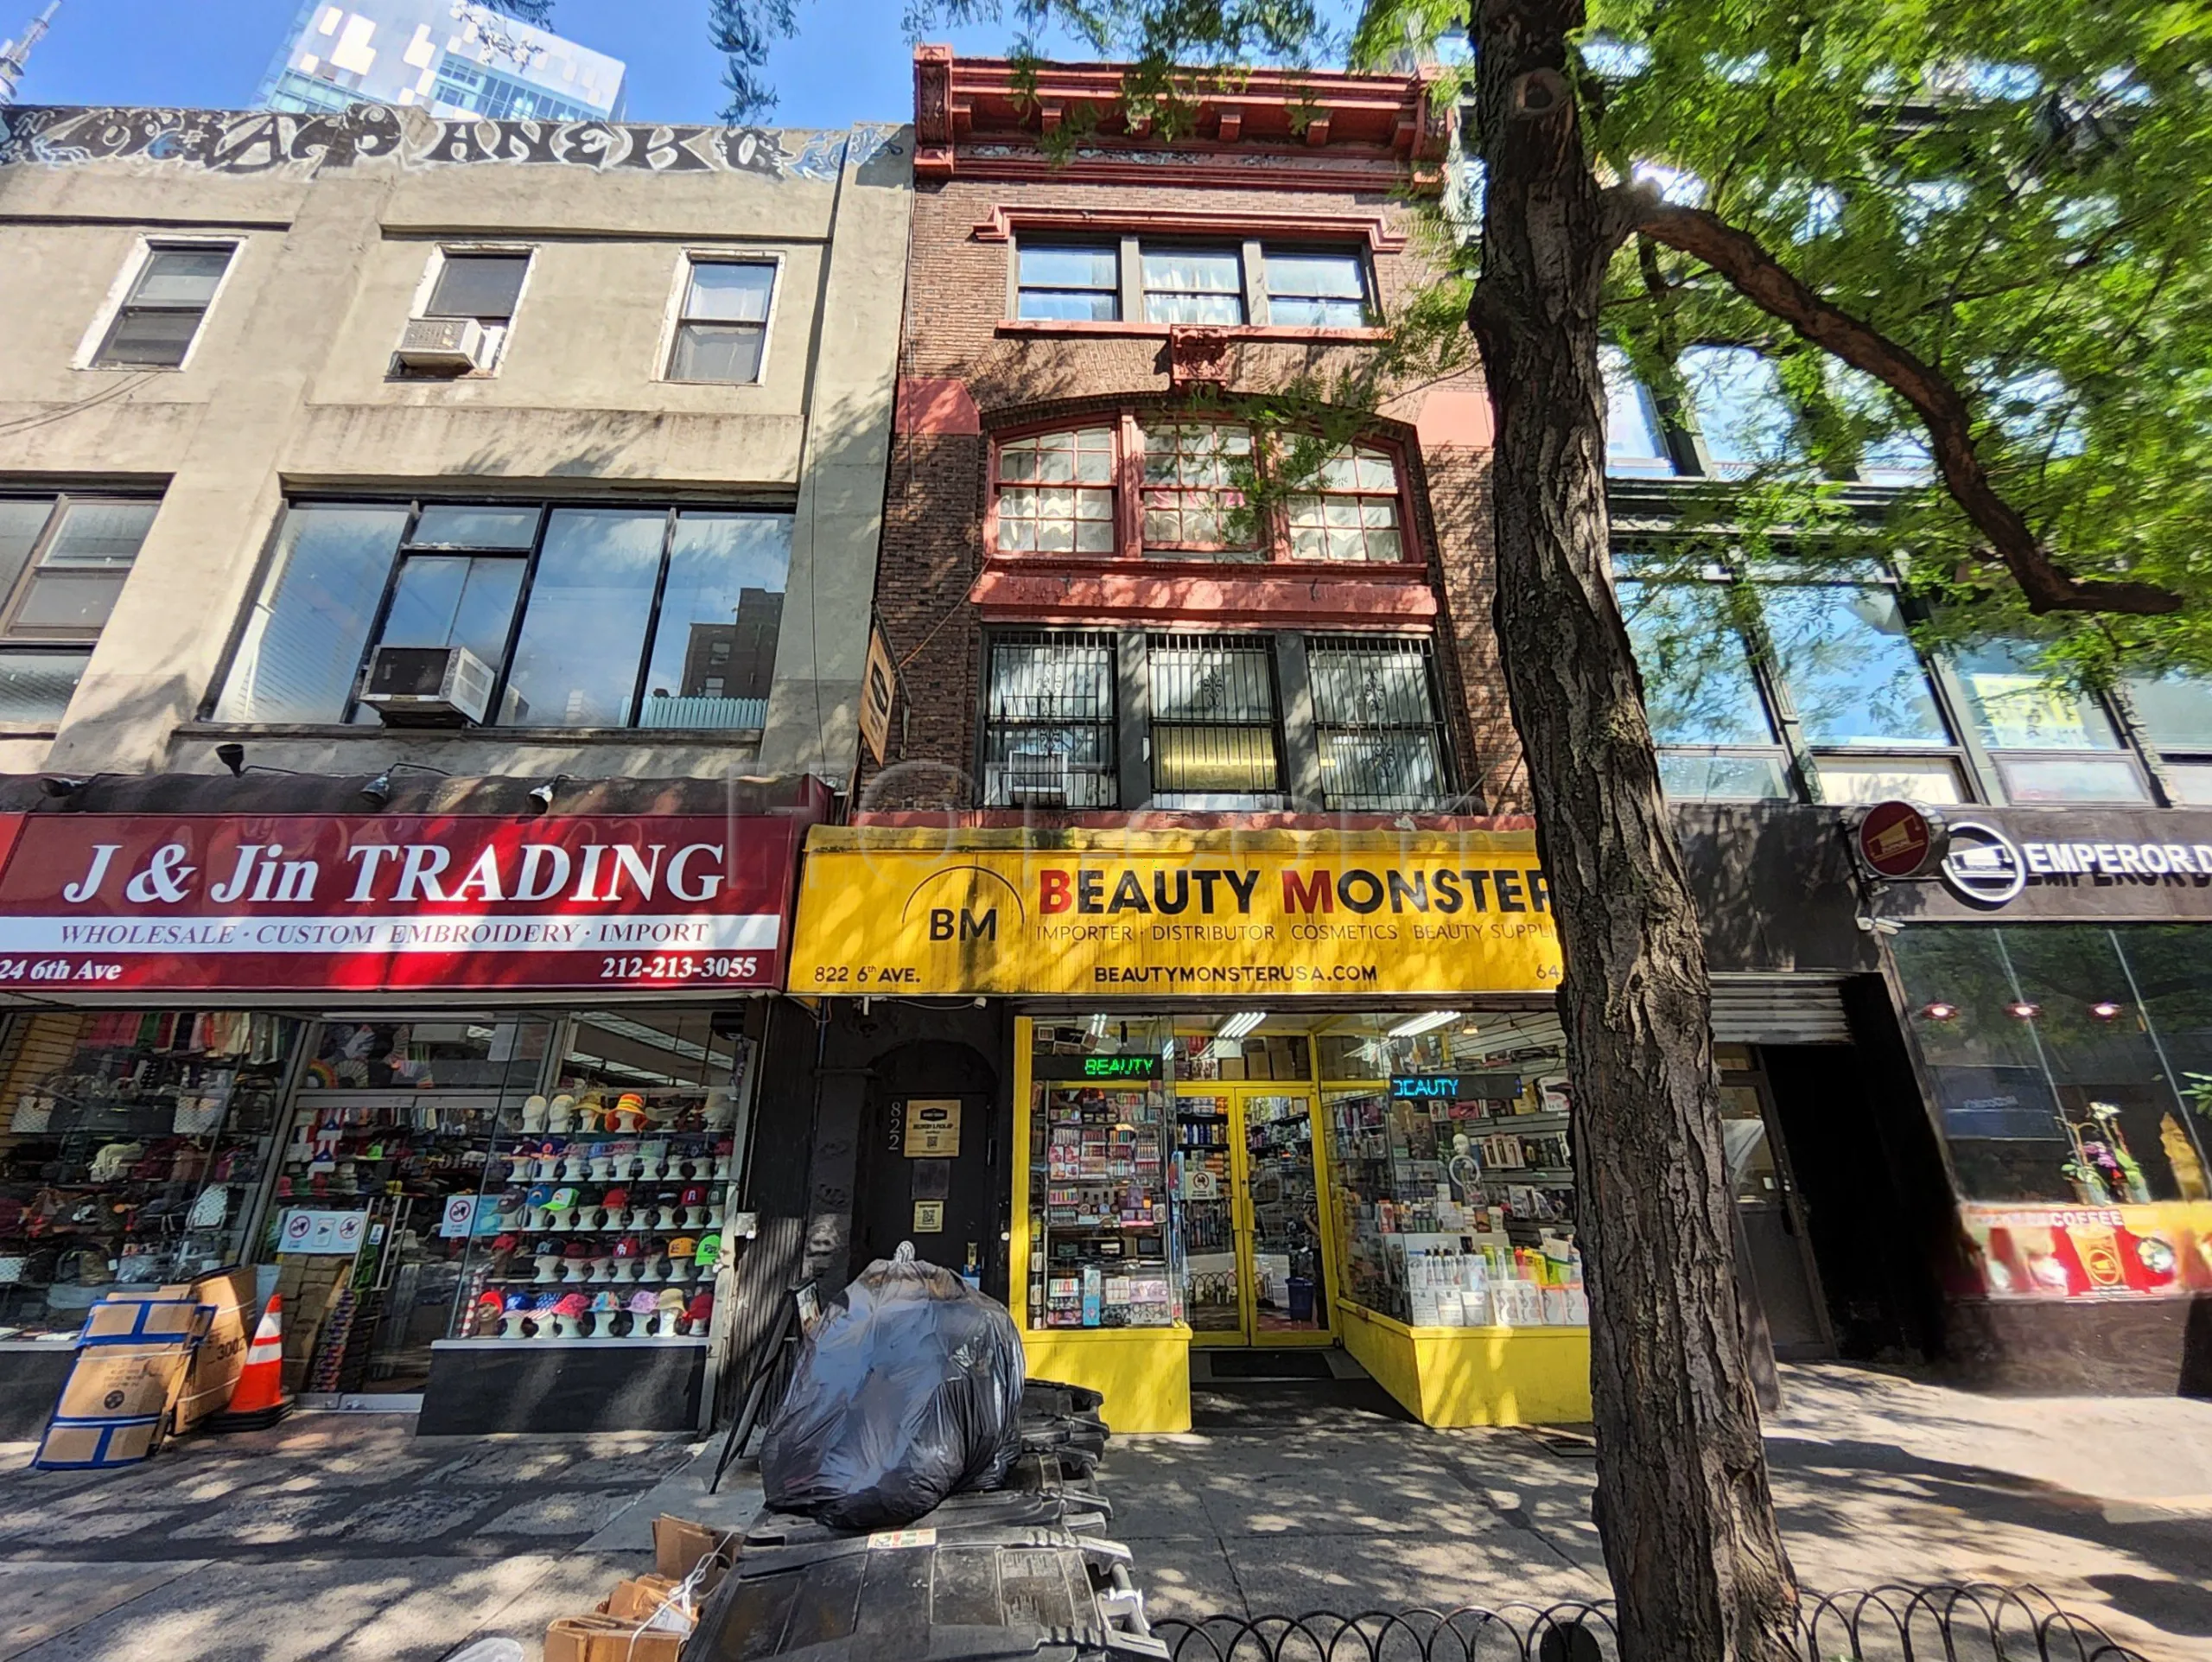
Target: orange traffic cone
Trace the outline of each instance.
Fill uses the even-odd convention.
[[[283,1361],[281,1296],[272,1295],[262,1316],[226,1410],[209,1418],[209,1428],[219,1432],[264,1429],[278,1423],[292,1410],[295,1400],[283,1390]]]

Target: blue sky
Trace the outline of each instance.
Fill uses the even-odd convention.
[[[298,0],[65,0],[52,31],[32,57],[20,96],[23,103],[246,107],[297,10]],[[857,120],[911,118],[911,46],[900,32],[899,0],[802,0],[802,33],[779,46],[770,67],[781,91],[775,124],[797,127],[842,126]],[[562,34],[627,62],[631,119],[710,120],[721,108],[720,60],[705,49],[705,0],[556,0],[556,26]],[[995,25],[931,34],[966,53],[995,55],[1007,45],[1011,29]],[[44,0],[0,0],[0,40],[18,35]]]

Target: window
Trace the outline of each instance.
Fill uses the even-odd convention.
[[[1019,320],[1103,323],[1129,318],[1156,325],[1237,326],[1250,323],[1294,329],[1344,329],[1370,327],[1378,317],[1365,255],[1360,247],[1264,246],[1255,240],[1212,245],[1164,243],[1126,234],[1110,240],[1022,243],[1014,254],[1014,316]]]
[[[1403,558],[1395,469],[1389,457],[1377,450],[1346,449],[1322,462],[1317,490],[1291,496],[1287,506],[1291,555],[1297,559],[1396,563]]]
[[[1243,487],[1253,478],[1253,440],[1249,428],[1217,423],[1143,426],[1143,544],[1147,554],[1201,553],[1213,558],[1263,558],[1257,544],[1257,521]]]
[[[1649,392],[1632,374],[1626,354],[1613,347],[1600,347],[1600,361],[1607,397],[1607,472],[1613,476],[1674,476],[1677,468],[1662,436],[1662,428]]]
[[[1306,252],[1269,248],[1264,255],[1268,320],[1273,326],[1337,328],[1364,327],[1371,322],[1362,259],[1352,252]]]
[[[501,359],[531,258],[526,252],[485,252],[440,250],[421,316],[427,319],[466,318],[475,320],[482,328],[485,341],[480,373],[490,373]]]
[[[1241,257],[1236,249],[1155,248],[1147,245],[1141,253],[1146,320],[1173,324],[1230,325],[1245,322]]]
[[[998,635],[990,645],[983,759],[984,806],[1079,809],[1115,806],[1116,800],[1116,639],[1111,634]]]
[[[1117,250],[1111,246],[1024,245],[1019,248],[1016,316],[1020,318],[1070,321],[1116,321],[1120,316]]]
[[[1112,552],[1116,545],[1114,475],[1116,472],[1114,429],[1100,426],[1007,441],[998,448],[999,488],[996,506],[996,547],[1006,552]]]
[[[2158,677],[2131,676],[2127,685],[2145,739],[2162,754],[2166,773],[2180,805],[2212,806],[2212,678],[2174,670]]]
[[[521,505],[301,503],[288,508],[274,562],[214,711],[219,721],[261,723],[376,722],[375,711],[353,701],[373,646],[466,648],[494,674],[493,719],[504,726],[634,727],[722,730],[761,727],[772,672],[789,556],[791,519],[785,513],[688,508]]]
[[[1894,590],[1883,584],[1777,584],[1759,587],[1756,595],[1777,674],[1813,757],[1825,800],[1866,803],[1898,796],[1926,803],[1956,803],[1965,799],[1953,740],[1923,666],[1911,644]]]
[[[2147,788],[2107,713],[2091,696],[2053,683],[2028,642],[1995,641],[1957,653],[1956,666],[1970,716],[2003,781],[2007,797],[2014,803],[2079,801],[2145,802],[2149,799]]]
[[[1960,1192],[1967,1200],[2111,1207],[2188,1198],[2206,1169],[2206,1119],[2191,1110],[2187,1087],[2212,1065],[2204,1013],[2212,997],[2212,967],[2192,926],[1974,925],[1907,926],[1891,946]],[[2025,1290],[2044,1281],[2034,1258],[2050,1251],[2050,1230],[2016,1229],[1982,1245],[2010,1248],[2011,1290]]]
[[[1624,617],[1643,678],[1647,715],[1659,752],[1660,779],[1669,795],[1681,799],[1762,799],[1790,796],[1786,756],[1752,666],[1746,641],[1733,622],[1727,589],[1720,582],[1656,582],[1630,579],[1618,585]]]
[[[1758,466],[1783,459],[1796,448],[1796,422],[1773,362],[1762,353],[1745,347],[1692,347],[1681,354],[1681,367],[1686,393],[1713,473],[1721,478],[1740,477]]]
[[[1414,557],[1404,534],[1401,479],[1392,455],[1375,446],[1347,447],[1312,462],[1259,441],[1249,428],[1232,423],[1168,419],[1131,411],[1077,430],[1008,437],[997,444],[994,461],[995,499],[988,533],[993,555],[1073,554],[1247,562],[1284,560],[1402,564]],[[1249,487],[1295,467],[1294,489],[1274,504]]]
[[[99,367],[175,368],[182,365],[235,251],[236,244],[156,244],[149,245],[143,264],[93,360]]]
[[[676,331],[667,379],[684,382],[748,384],[759,380],[765,345],[766,328],[776,269],[773,263],[694,258],[688,260],[684,295]]]
[[[1445,743],[1427,640],[1357,636],[1311,636],[1305,642],[1318,733],[1322,794],[1327,807],[1355,810],[1401,811],[1433,807],[1447,793]]]
[[[67,495],[29,498],[0,498],[0,722],[53,723],[62,716],[158,509],[154,501]]]
[[[1274,807],[1281,785],[1274,679],[1268,641],[1258,637],[1155,634],[1147,643],[1153,806],[1160,808]]]

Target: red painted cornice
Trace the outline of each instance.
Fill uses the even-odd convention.
[[[1176,183],[1271,189],[1368,189],[1384,181],[1429,190],[1440,185],[1453,113],[1427,73],[1395,77],[1261,69],[1243,72],[1231,82],[1191,86],[1185,95],[1198,106],[1194,130],[1170,140],[1159,136],[1141,108],[1133,117],[1122,94],[1127,65],[1041,63],[1020,71],[1008,60],[957,58],[950,46],[923,45],[916,49],[916,174],[924,180],[963,177],[1103,183],[1157,183],[1169,169]],[[1047,156],[1042,141],[1071,122],[1079,134],[1070,155]]]
[[[1439,602],[1421,567],[1225,565],[1126,565],[1083,562],[994,559],[972,584],[968,599],[992,621],[1169,623],[1195,621],[1265,626],[1425,626],[1440,613]]]

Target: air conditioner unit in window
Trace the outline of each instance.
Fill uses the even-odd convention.
[[[427,318],[410,321],[404,328],[397,355],[400,364],[410,369],[462,373],[485,366],[488,342],[482,325],[474,318]]]
[[[371,661],[360,702],[376,710],[384,725],[394,727],[451,727],[483,724],[489,711],[495,678],[493,670],[468,650],[459,646],[433,647],[379,647]]]
[[[1069,805],[1069,758],[1065,752],[1013,751],[1007,757],[1004,776],[1008,801],[1014,805],[1059,807]]]

